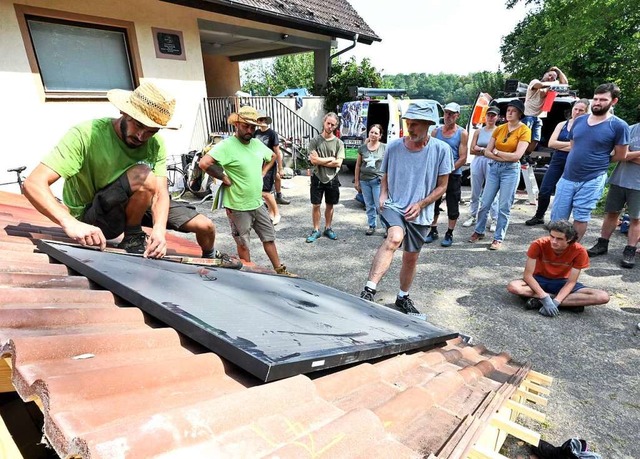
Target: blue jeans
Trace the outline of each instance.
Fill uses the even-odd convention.
[[[532,134],[531,139],[533,141],[540,141],[541,137],[541,131],[543,123],[541,119],[537,116],[524,116],[520,121],[526,125],[530,128]]]
[[[549,206],[551,197],[554,193],[558,182],[562,176],[567,158],[568,152],[555,151],[552,155],[550,163],[547,170],[544,175],[542,183],[539,191],[538,200],[538,207],[536,213],[537,217],[543,218]]]
[[[494,234],[494,240],[502,242],[509,224],[510,211],[514,200],[515,193],[520,177],[520,163],[491,162],[489,168],[489,172],[484,189],[477,221],[475,232],[480,234],[484,234],[490,207],[499,192],[499,209],[496,230]]]
[[[379,203],[381,178],[375,178],[367,181],[360,180],[360,185],[366,208],[366,213],[369,227],[376,227],[378,214],[377,210]]]
[[[477,217],[480,199],[483,192],[483,186],[489,173],[489,165],[492,160],[483,156],[476,156],[471,163],[471,188],[470,215],[473,217]],[[493,201],[490,212],[490,215],[493,220],[497,220],[498,206],[498,200],[497,198]]]
[[[556,195],[552,208],[551,215],[551,221],[562,220],[568,220],[572,212],[574,221],[582,222],[586,222],[590,221],[592,211],[596,206],[603,193],[607,177],[606,173],[593,179],[582,182],[574,182],[561,178],[557,184]]]

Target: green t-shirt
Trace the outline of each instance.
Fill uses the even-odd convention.
[[[271,162],[273,151],[266,147],[260,140],[253,139],[247,144],[243,144],[235,135],[217,144],[214,148],[207,153],[224,169],[225,173],[230,179],[232,184],[225,192],[223,198],[223,206],[232,210],[245,211],[255,210],[263,205],[262,192],[263,179],[262,174],[262,167],[264,162]]]
[[[92,202],[96,192],[113,182],[135,164],[147,164],[158,177],[166,177],[166,151],[162,139],[156,135],[152,137],[143,145],[137,148],[130,148],[116,135],[111,118],[101,118],[82,123],[70,129],[51,152],[41,162],[65,179],[63,190],[63,202],[69,208],[71,215],[77,218],[81,217],[87,204]]]
[[[318,135],[309,141],[308,150],[310,152],[314,150],[317,151],[319,157],[325,158],[332,157],[336,159],[345,158],[344,142],[336,137],[330,140],[326,140],[322,135]],[[313,171],[314,173],[322,183],[328,183],[338,174],[339,168],[320,166],[313,166]]]

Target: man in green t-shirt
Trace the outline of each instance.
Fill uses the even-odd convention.
[[[24,184],[25,195],[37,210],[62,227],[68,236],[82,245],[106,247],[106,240],[116,238],[124,232],[124,237],[118,246],[128,252],[139,253],[151,258],[162,258],[166,253],[166,228],[194,233],[205,257],[214,258],[215,227],[210,219],[196,212],[194,208],[170,201],[167,183],[165,147],[161,137],[154,135],[162,128],[177,129],[168,125],[175,107],[175,99],[150,83],[143,83],[133,91],[115,89],[108,92],[107,97],[120,111],[121,115],[118,119],[104,118],[82,123],[72,128],[32,172]],[[49,187],[61,178],[64,179],[63,206],[56,200]],[[148,236],[142,229],[142,223],[151,226],[152,230]]]
[[[216,179],[221,180],[224,190],[222,202],[229,220],[233,236],[237,246],[238,255],[245,261],[250,262],[250,232],[252,228],[263,243],[263,248],[277,273],[288,274],[285,266],[281,264],[275,243],[275,230],[262,196],[263,178],[267,171],[272,168],[276,159],[276,154],[259,140],[253,137],[257,127],[262,125],[258,121],[259,114],[254,107],[244,106],[229,116],[228,123],[235,126],[235,134],[214,146],[199,162],[200,168]]]
[[[313,167],[313,173],[311,177],[310,198],[312,205],[312,216],[313,230],[306,239],[306,243],[312,243],[324,234],[329,239],[336,240],[337,236],[331,227],[334,211],[334,207],[339,201],[341,185],[338,178],[338,174],[345,156],[344,145],[342,141],[333,134],[338,125],[338,117],[335,113],[331,112],[324,116],[322,133],[312,139],[308,144],[309,160]],[[323,233],[320,232],[321,206],[323,195],[325,203],[325,229]]]

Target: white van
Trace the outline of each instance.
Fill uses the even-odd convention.
[[[345,145],[345,158],[343,162],[350,170],[354,170],[357,158],[357,150],[366,140],[370,126],[374,124],[380,124],[383,128],[381,143],[387,143],[394,139],[404,136],[406,126],[401,117],[410,103],[418,100],[397,99],[389,95],[383,100],[364,100],[345,102],[341,109],[341,117],[340,136]],[[420,99],[421,102],[429,102],[438,112],[440,121],[442,125],[443,108],[437,101],[428,99]]]

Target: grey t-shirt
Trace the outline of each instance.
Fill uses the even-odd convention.
[[[383,174],[380,168],[386,149],[386,144],[380,143],[377,149],[372,151],[368,149],[367,144],[365,143],[359,147],[358,152],[361,156],[360,174],[359,179],[363,181],[371,180],[382,176]]]
[[[640,164],[628,161],[618,163],[608,182],[618,186],[635,190],[640,190]],[[640,151],[640,123],[630,126],[630,136],[629,151]]]
[[[314,150],[317,152],[319,157],[325,158],[332,157],[336,159],[340,158],[344,159],[345,155],[344,144],[339,138],[335,137],[331,140],[327,140],[321,135],[319,135],[310,140],[308,147],[308,151],[310,152]],[[328,183],[338,174],[339,168],[332,167],[316,166],[314,164],[313,169],[314,173],[322,183]]]
[[[403,215],[409,205],[425,199],[435,189],[439,176],[450,174],[453,170],[453,155],[447,143],[431,137],[426,147],[419,151],[410,151],[405,147],[403,138],[397,139],[389,143],[380,169],[387,175],[388,192],[389,196],[385,206]],[[423,209],[417,219],[411,223],[422,225],[429,225],[433,222],[434,208],[434,202]]]

